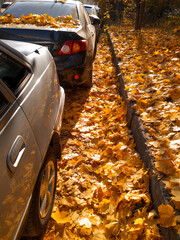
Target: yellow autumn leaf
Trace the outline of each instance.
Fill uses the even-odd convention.
[[[179,178],[178,180],[177,178],[175,183],[172,179],[170,182],[171,190],[172,196],[173,194],[172,199],[177,209],[180,209],[180,186],[179,182],[180,184]]]
[[[136,220],[135,218],[134,224],[137,225],[143,225],[145,219],[143,218],[137,218]]]
[[[136,240],[138,240],[139,236],[141,235],[144,230],[144,228],[142,227],[132,227],[128,230],[128,234],[130,238],[131,236],[131,239]]]
[[[142,58],[142,56],[141,56],[134,57],[138,60],[141,60]]]
[[[135,89],[133,90],[131,90],[131,94],[137,94],[139,92]]]
[[[154,55],[159,55],[160,54],[159,50],[156,50],[154,53]]]
[[[176,219],[174,213],[175,215],[175,212],[172,206],[168,204],[167,205],[161,204],[158,208],[159,215],[160,217],[157,222],[163,227],[168,228],[166,227],[176,226]]]
[[[98,212],[101,214],[106,214],[106,210],[107,212],[110,206],[110,200],[108,199],[104,199],[99,203]]]
[[[105,238],[104,230],[103,229],[99,229],[95,228],[93,231],[93,235],[92,240],[107,240],[106,236]]]
[[[113,149],[110,147],[106,148],[101,154],[101,158],[105,157],[109,157],[112,158],[114,155]]]
[[[80,228],[79,229],[79,233],[84,236],[90,236],[92,232],[92,228],[87,228],[84,226]]]
[[[108,73],[109,72],[113,70],[113,69],[114,68],[110,67],[108,68],[107,69]]]
[[[65,224],[70,222],[71,220],[71,214],[70,216],[69,212],[65,211],[59,211],[59,208],[58,210],[57,208],[55,212],[52,212],[51,217],[59,224]]]

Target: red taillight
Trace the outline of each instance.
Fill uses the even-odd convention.
[[[74,75],[74,79],[77,80],[79,79],[79,75],[75,74],[77,75]]]
[[[75,54],[79,52],[83,51],[87,49],[87,41],[85,40],[75,40],[73,41],[66,41],[58,53],[60,55],[66,55]]]

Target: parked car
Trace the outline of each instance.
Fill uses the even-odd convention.
[[[1,5],[0,10],[0,14],[2,14],[6,9],[8,7],[13,3],[11,2],[5,2]]]
[[[97,10],[96,9],[96,5],[84,4],[85,7],[89,15],[92,15],[90,14],[98,16]]]
[[[43,232],[50,217],[53,206],[55,193],[57,170],[57,157],[60,157],[60,132],[65,96],[63,88],[59,84],[55,64],[52,57],[47,48],[39,45],[9,40],[0,40],[0,173],[0,240],[17,240],[21,236],[23,228],[25,235],[33,236],[38,235]]]
[[[78,22],[77,26],[73,28],[69,28],[68,22],[63,28],[52,28],[43,26],[39,27],[33,25],[26,27],[5,25],[1,24],[0,33],[1,38],[5,38],[35,43],[47,46],[52,54],[54,58],[61,81],[74,85],[83,85],[88,87],[92,85],[92,66],[96,51],[96,34],[95,27],[92,25],[86,10],[81,2],[77,1],[66,0],[65,3],[48,0],[39,1],[28,0],[24,1],[15,1],[2,15],[12,14],[18,19],[23,13],[25,17],[30,14],[40,14],[38,15],[46,14],[54,18],[65,16],[71,16],[74,21]]]
[[[100,19],[98,15],[97,8],[97,6],[95,5],[84,4],[84,6],[90,18],[91,22],[95,27],[96,31],[96,39],[98,42],[98,38],[100,33]]]

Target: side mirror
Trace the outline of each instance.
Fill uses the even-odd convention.
[[[100,20],[98,16],[94,15],[89,15],[91,22],[92,25],[100,24]]]

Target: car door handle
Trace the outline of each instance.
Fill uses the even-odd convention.
[[[22,136],[18,135],[10,149],[7,156],[7,165],[9,169],[12,172],[10,173],[14,173],[15,172],[22,157],[24,153],[26,146],[24,140]]]

